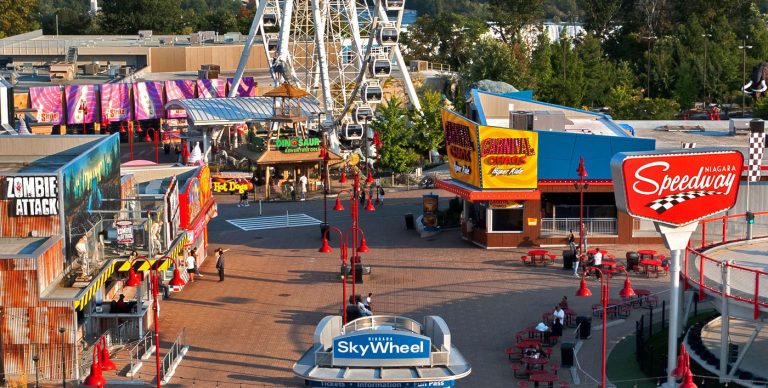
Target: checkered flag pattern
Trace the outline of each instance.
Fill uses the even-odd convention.
[[[706,196],[717,195],[722,195],[726,193],[711,191],[690,191],[666,196],[662,198],[655,200],[645,206],[655,210],[659,215],[679,204],[692,199]]]
[[[681,144],[681,148],[684,149],[692,149],[696,148],[697,143],[693,142],[682,142]]]
[[[750,182],[754,182],[760,180],[761,173],[760,168],[761,168],[764,149],[765,133],[760,131],[755,131],[750,133],[749,142],[748,178]]]

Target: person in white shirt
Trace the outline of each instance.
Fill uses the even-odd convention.
[[[593,265],[598,267],[601,266],[602,262],[603,255],[600,250],[600,248],[596,248],[596,251],[594,255],[593,256]]]
[[[554,322],[559,318],[561,323],[566,321],[565,320],[565,313],[563,309],[558,304],[555,309],[553,313],[553,322]]]
[[[308,181],[307,177],[303,174],[302,174],[299,179],[300,187],[301,201],[305,201],[306,197]]]
[[[185,261],[186,266],[188,275],[189,275],[190,282],[194,282],[194,280],[196,269],[196,260],[192,253],[190,252]]]

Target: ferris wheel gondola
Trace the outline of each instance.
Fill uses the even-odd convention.
[[[342,124],[341,131],[342,138],[345,140],[358,140],[362,139],[364,131],[363,125],[355,123],[346,122]]]
[[[374,114],[373,110],[370,105],[364,104],[360,104],[358,103],[355,107],[353,117],[355,122],[358,123],[365,122],[369,120],[373,119]]]
[[[277,13],[273,10],[266,10],[262,18],[262,22],[264,27],[273,27],[277,25],[277,18],[278,20]]]
[[[397,28],[394,23],[385,23],[378,29],[377,38],[378,43],[383,46],[394,46],[398,44],[399,32]]]
[[[363,84],[361,96],[363,101],[370,104],[375,104],[380,103],[382,99],[383,91],[378,81],[376,80],[370,80]]]
[[[403,10],[404,6],[404,0],[387,0],[384,2],[385,10],[388,11],[399,11]]]
[[[388,58],[384,57],[375,58],[369,62],[369,70],[371,75],[375,77],[382,78],[389,77],[391,74],[391,64]]]

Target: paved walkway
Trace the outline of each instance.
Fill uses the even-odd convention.
[[[204,276],[162,304],[161,329],[166,347],[183,327],[187,327],[191,348],[168,386],[242,387],[265,386],[303,386],[303,382],[292,376],[291,366],[311,344],[313,329],[323,316],[338,313],[343,300],[339,275],[339,244],[337,234],[332,239],[333,254],[317,253],[321,240],[318,226],[245,231],[228,224],[226,219],[258,217],[258,206],[238,209],[235,196],[219,196],[219,217],[210,223],[210,251],[219,247],[232,248],[227,254],[227,279],[219,283],[211,259],[202,266]],[[420,239],[416,232],[405,230],[404,213],[420,214],[422,191],[387,193],[387,203],[374,213],[360,211],[361,220],[371,252],[362,256],[364,262],[373,266],[373,273],[355,292],[362,294],[372,293],[376,313],[405,315],[420,321],[427,315],[440,315],[446,320],[454,336],[454,342],[473,365],[473,373],[458,384],[467,387],[509,387],[515,384],[504,349],[514,343],[514,332],[536,323],[566,295],[580,315],[590,315],[591,305],[599,301],[599,283],[589,280],[594,296],[587,298],[574,297],[580,281],[561,268],[561,263],[547,267],[523,267],[518,257],[528,249],[482,250],[462,241],[457,230],[448,230],[430,239]],[[323,221],[323,201],[263,203],[263,215],[272,216],[303,213]],[[585,341],[579,356],[581,365],[592,376],[599,377],[600,331],[593,328],[592,339]],[[668,278],[650,279],[632,276],[633,287],[657,291],[667,290]],[[635,312],[629,319],[609,328],[609,337],[614,341],[631,332],[639,313]],[[329,224],[345,229],[349,227],[349,212],[332,213],[333,201],[329,201]],[[622,258],[625,251],[639,248],[626,246],[604,246],[611,252]],[[138,378],[150,381],[154,375],[152,366],[145,366]],[[618,278],[612,282],[612,294],[615,298],[622,284]],[[445,208],[450,195],[436,190],[441,196],[441,208]],[[582,374],[582,386],[596,386],[585,378]],[[660,245],[641,247],[663,250]],[[559,360],[559,346],[552,354]],[[563,249],[549,248],[556,254]]]

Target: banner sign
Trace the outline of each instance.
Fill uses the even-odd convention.
[[[417,366],[430,364],[430,354],[431,338],[413,333],[406,332],[382,331],[355,332],[334,338],[333,343],[333,365],[338,366]]]
[[[242,77],[236,96],[239,97],[256,97],[258,89],[258,84],[253,77]],[[227,78],[227,90],[231,92],[232,86],[233,78]]]
[[[114,83],[112,84],[105,84],[101,85],[101,105],[103,121],[109,122],[130,120],[130,84],[126,83]]]
[[[59,214],[59,188],[57,176],[5,176],[6,187],[3,191],[6,200],[12,201],[9,214],[15,216],[50,216]]]
[[[133,230],[133,222],[129,220],[120,220],[115,222],[116,226],[116,240],[118,244],[129,245],[134,243]]]
[[[477,145],[478,133],[478,125],[463,117],[448,110],[443,109],[441,113],[442,117],[442,125],[445,137],[445,142],[448,155],[450,174],[452,178],[476,187],[480,187],[480,174],[478,170],[478,149]]]
[[[422,196],[423,200],[423,213],[422,222],[425,227],[429,228],[433,228],[437,227],[437,213],[439,200],[439,196],[434,194],[426,194]]]
[[[226,177],[214,175],[212,178],[213,188],[213,193],[240,194],[253,190],[253,185],[249,178],[245,177],[233,178],[235,177]]]
[[[36,120],[41,123],[50,123],[57,126],[63,122],[63,108],[61,90],[60,86],[53,86],[51,87],[29,87],[29,93],[31,104],[31,108],[37,110],[36,115]]]
[[[141,120],[154,119],[163,117],[164,108],[163,97],[163,82],[148,81],[133,84],[133,90],[135,106],[135,120]]]
[[[309,381],[309,386],[314,387],[333,387],[356,388],[416,388],[439,387],[451,387],[455,386],[455,380],[443,380],[441,381],[428,381],[406,382],[362,382],[324,381]]]
[[[76,124],[93,123],[98,121],[98,101],[96,97],[96,91],[97,85],[68,85],[64,87],[67,105],[67,124]]]
[[[276,139],[275,142],[276,148],[280,149],[283,153],[318,152],[319,150],[321,141],[320,138],[292,138],[288,139]]]
[[[196,84],[194,80],[174,80],[170,81],[165,81],[165,90],[167,101],[186,99],[191,99],[195,98],[195,86]],[[187,116],[186,111],[182,109],[169,109],[167,112],[167,118],[186,118]]]
[[[198,98],[221,98],[226,97],[226,84],[225,80],[221,79],[207,79],[203,80],[196,80],[197,87],[198,91]]]
[[[740,152],[731,150],[697,149],[695,150],[665,151],[634,153],[619,153],[612,158],[611,165],[617,207],[635,217],[673,225],[686,225],[732,208],[738,195],[739,184],[743,163],[743,156]]]
[[[480,136],[481,182],[483,188],[500,189],[537,189],[538,177],[537,173],[538,161],[538,133],[531,131],[519,130],[496,127],[480,126],[479,131]]]

